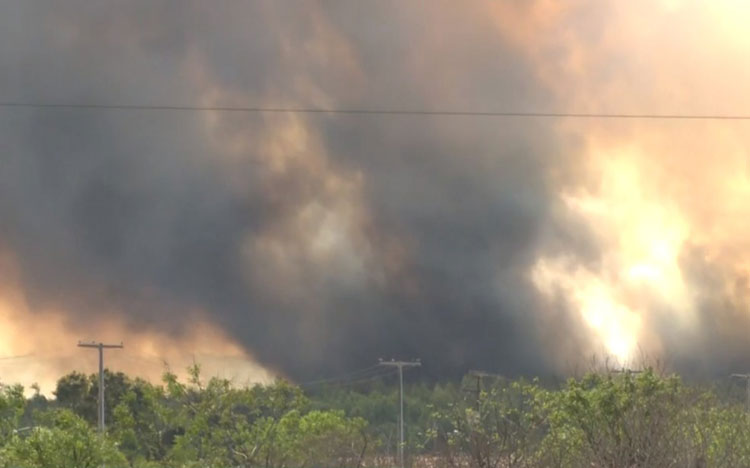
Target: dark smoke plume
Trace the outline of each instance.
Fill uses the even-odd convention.
[[[246,347],[264,365],[300,379],[366,366],[379,357],[422,357],[432,375],[454,375],[473,367],[513,374],[551,371],[549,354],[556,350],[587,351],[586,334],[565,305],[551,311],[528,276],[541,253],[565,252],[596,263],[599,247],[575,216],[561,214],[557,193],[577,178],[577,140],[561,138],[549,122],[436,116],[316,115],[0,108],[0,240],[17,259],[31,308],[52,305],[66,311],[73,325],[103,312],[124,317],[133,330],[156,328],[178,336],[195,323],[187,311],[200,309]],[[483,2],[401,1],[348,2],[248,1],[69,1],[62,3],[13,0],[0,5],[0,100],[26,102],[342,108],[347,109],[553,110],[559,104],[524,52],[499,33]]]

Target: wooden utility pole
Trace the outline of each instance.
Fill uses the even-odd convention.
[[[399,373],[400,395],[400,416],[399,421],[400,431],[400,441],[398,449],[400,463],[400,467],[404,468],[404,417],[403,386],[403,367],[417,367],[421,366],[421,362],[418,360],[409,362],[392,360],[390,361],[384,361],[381,359],[378,365],[385,366],[397,367]]]
[[[488,377],[500,377],[500,376],[482,371],[471,370],[473,371],[469,371],[469,376],[476,378],[476,408],[478,413],[480,410],[480,406],[482,386],[482,382],[483,378]]]
[[[119,348],[123,348],[123,344],[105,344],[101,342],[80,342],[79,340],[78,347],[98,349],[99,359],[99,370],[98,407],[98,427],[101,434],[105,433],[105,409],[104,384],[103,349]]]
[[[731,374],[731,377],[735,378],[744,379],[746,382],[746,411],[750,412],[750,374]]]

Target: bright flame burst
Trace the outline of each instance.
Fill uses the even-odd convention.
[[[537,288],[550,298],[562,297],[567,305],[577,312],[594,337],[594,348],[603,349],[606,354],[624,365],[634,359],[639,348],[652,351],[659,347],[644,324],[648,316],[658,313],[668,313],[677,317],[676,326],[689,326],[692,322],[692,304],[679,265],[679,254],[688,234],[687,226],[679,212],[668,203],[653,196],[645,187],[633,163],[628,150],[612,156],[600,165],[600,185],[592,192],[561,195],[564,207],[585,220],[604,253],[595,261],[589,261],[570,255],[540,258],[533,267],[532,278]]]

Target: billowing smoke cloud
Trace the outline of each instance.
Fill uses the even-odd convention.
[[[558,186],[559,198],[569,211],[585,218],[597,246],[598,257],[595,263],[577,253],[541,254],[531,276],[548,298],[563,299],[599,337],[606,350],[625,361],[641,353],[659,357],[678,371],[723,374],[747,366],[748,339],[747,241],[748,152],[750,141],[746,121],[686,121],[637,119],[630,121],[568,121],[559,126],[560,131],[581,136],[579,175],[572,184]],[[750,50],[750,44],[742,26],[750,13],[742,2],[662,1],[600,4],[599,16],[593,20],[588,3],[532,9],[520,13],[538,26],[540,40],[519,42],[542,70],[540,76],[564,99],[566,108],[595,112],[603,111],[733,115],[745,114],[750,105],[750,95],[742,84],[750,75],[750,67],[740,58]]]
[[[431,374],[455,374],[474,367],[509,373],[550,372],[601,351],[630,359],[638,348],[672,357],[681,368],[704,369],[717,363],[736,365],[746,343],[731,324],[746,323],[738,248],[744,223],[710,230],[730,218],[707,201],[746,160],[746,132],[723,123],[583,122],[452,117],[4,108],[0,112],[0,242],[13,262],[14,294],[22,294],[23,312],[6,315],[6,328],[27,331],[29,321],[45,327],[46,310],[55,312],[68,332],[94,334],[114,322],[124,337],[167,336],[188,354],[205,323],[210,343],[234,342],[262,365],[300,380],[371,364],[377,357],[422,357]],[[404,2],[139,2],[5,2],[0,13],[0,98],[6,101],[224,106],[489,110],[664,111],[729,110],[708,105],[713,72],[689,74],[689,86],[678,87],[694,58],[741,73],[734,35],[710,28],[699,5],[601,2],[441,2]],[[692,39],[690,50],[656,30],[670,21],[700,26],[709,39]],[[733,194],[718,194],[744,214],[740,198],[750,184],[744,175]],[[697,53],[705,43],[724,48],[727,62]],[[705,356],[706,349],[727,338],[730,344]],[[727,8],[705,7],[716,15],[731,15]]]

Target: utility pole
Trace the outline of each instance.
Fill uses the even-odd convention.
[[[380,358],[379,365],[384,366],[397,367],[399,374],[400,396],[400,416],[399,421],[400,431],[400,442],[398,451],[401,468],[404,468],[404,414],[403,385],[403,367],[417,367],[421,366],[420,360],[412,361],[408,362],[404,361],[396,361],[392,359],[391,361],[384,361]]]
[[[735,378],[744,379],[746,382],[746,393],[747,391],[746,400],[746,411],[750,411],[750,374],[731,374],[731,377]]]
[[[98,401],[99,405],[98,412],[98,427],[101,434],[105,433],[105,415],[104,382],[103,351],[105,349],[118,348],[123,348],[123,344],[105,344],[101,342],[83,342],[79,341],[78,347],[98,349],[99,359],[99,384]]]
[[[478,413],[480,410],[480,406],[482,386],[482,379],[485,377],[500,377],[500,376],[482,371],[471,370],[473,371],[469,371],[469,376],[476,378],[476,407]]]

